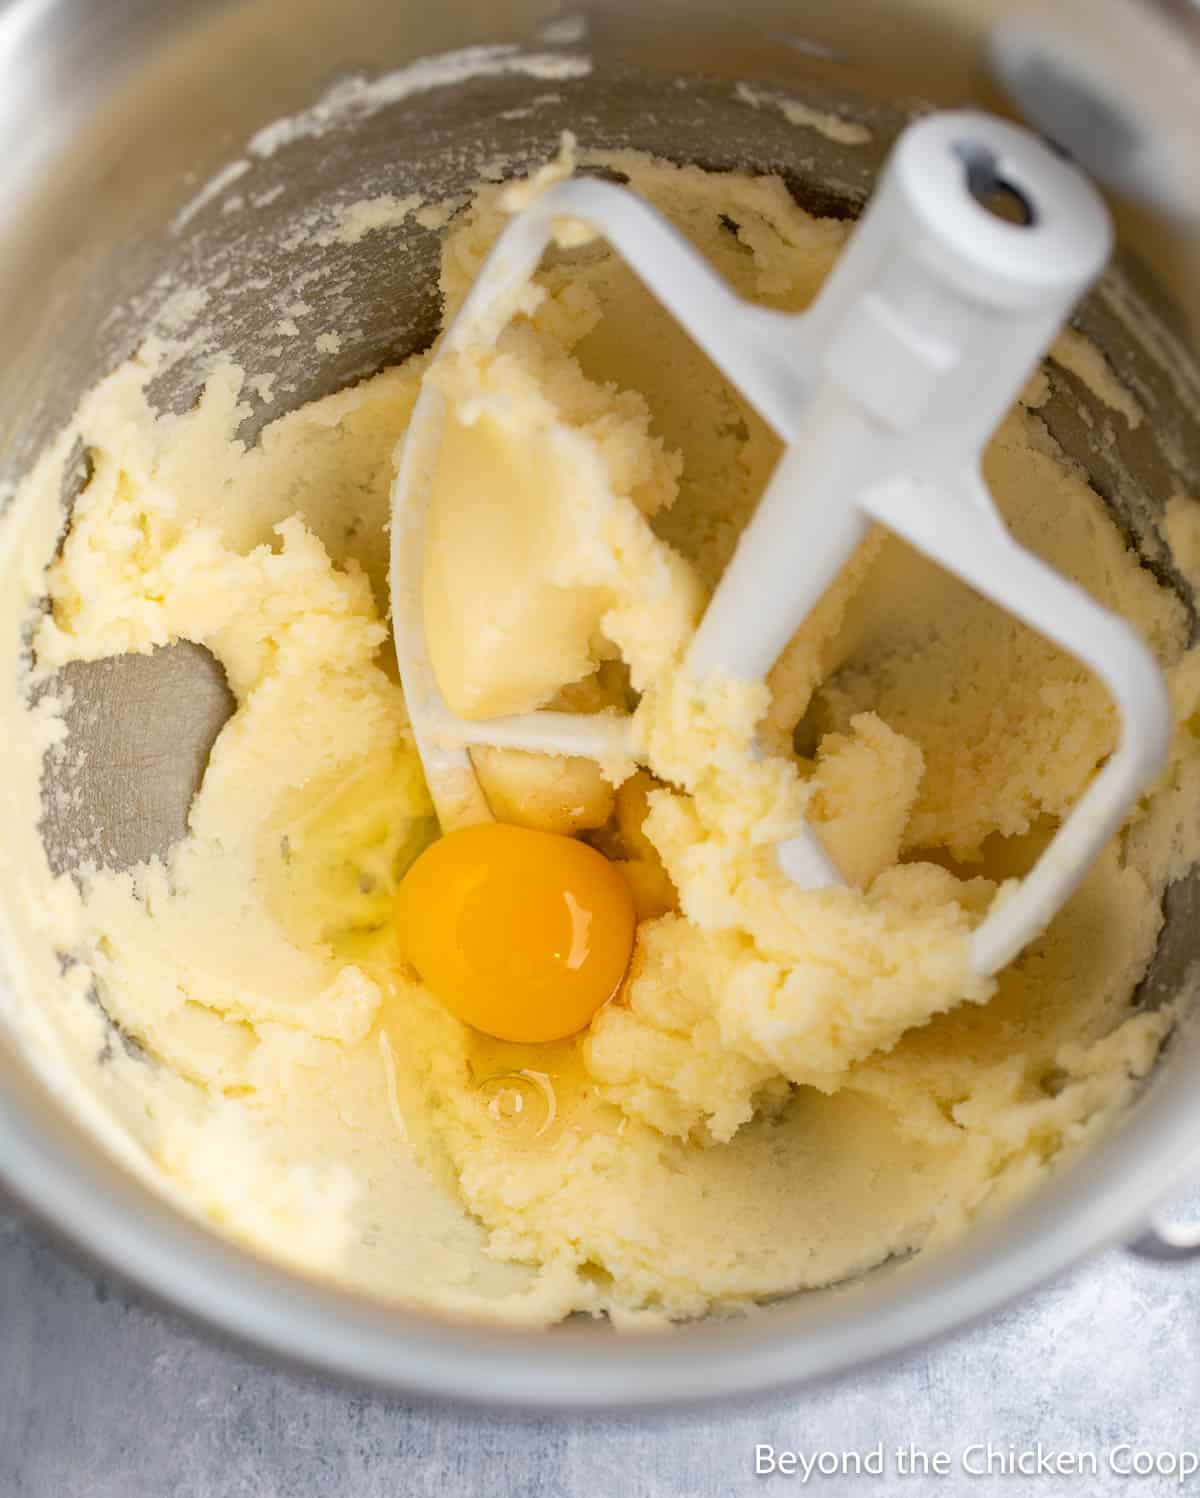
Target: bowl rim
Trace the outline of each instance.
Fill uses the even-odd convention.
[[[549,1332],[508,1330],[451,1320],[331,1287],[253,1255],[172,1205],[107,1154],[41,1081],[0,1018],[0,1182],[38,1219],[83,1256],[208,1329],[301,1366],[402,1395],[533,1412],[624,1411],[709,1404],[801,1385],[904,1354],[998,1309],[1102,1246],[1139,1235],[1155,1203],[1200,1161],[1200,1102],[1189,1082],[1186,1054],[1169,1057],[1128,1116],[1031,1198],[896,1276],[869,1278],[800,1315],[783,1305],[743,1318],[704,1321],[661,1334],[597,1336],[597,1328],[567,1325]],[[135,55],[131,47],[103,53],[95,46],[93,87],[108,87]],[[39,140],[38,186],[67,153]],[[21,41],[13,56],[40,56],[33,42]],[[12,190],[14,209],[29,188]],[[165,28],[172,8],[158,8]]]

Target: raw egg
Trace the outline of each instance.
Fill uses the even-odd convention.
[[[634,941],[635,915],[631,894],[620,873],[601,853],[571,837],[490,822],[452,831],[428,847],[410,868],[397,891],[395,913],[401,951],[429,989],[458,1019],[500,1040],[529,1043],[556,1040],[580,1031],[615,993],[627,969]]]

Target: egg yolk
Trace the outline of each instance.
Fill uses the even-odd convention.
[[[529,1043],[560,1039],[581,1030],[615,993],[627,969],[634,941],[635,915],[631,893],[617,869],[601,853],[571,837],[489,822],[449,832],[425,850],[406,873],[396,896],[395,916],[401,950],[431,992],[459,1019],[496,1039]]]

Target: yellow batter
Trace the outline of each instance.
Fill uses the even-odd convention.
[[[527,1048],[490,1041],[451,1018],[397,957],[389,912],[397,877],[436,833],[388,652],[384,532],[393,460],[427,362],[425,356],[274,422],[253,449],[237,442],[242,372],[217,366],[195,411],[156,417],[144,395],[160,354],[151,346],[95,389],[13,508],[6,545],[25,597],[42,590],[63,463],[78,437],[94,465],[48,579],[53,606],[32,641],[39,679],[65,664],[192,639],[214,652],[237,700],[191,810],[189,833],[167,862],[52,881],[28,825],[13,915],[29,953],[29,987],[54,998],[26,1022],[88,1085],[83,1108],[115,1117],[129,1156],[195,1210],[264,1253],[390,1296],[536,1325],[585,1309],[626,1321],[690,1315],[837,1280],[908,1249],[943,1241],[1034,1182],[1110,1123],[1152,1063],[1173,1016],[1131,1011],[1128,1001],[1156,946],[1163,888],[1200,850],[1199,667],[1181,602],[1140,566],[1082,476],[1058,454],[1036,415],[1037,380],[989,449],[986,478],[1017,537],[1138,624],[1170,674],[1180,724],[1169,769],[1048,932],[993,984],[968,977],[965,940],[1003,880],[1020,875],[1114,744],[1115,718],[1103,691],[1076,664],[889,538],[871,536],[763,685],[700,694],[676,669],[687,636],[777,455],[766,427],[602,245],[559,249],[498,349],[439,369],[456,423],[433,513],[425,609],[446,695],[463,712],[636,705],[637,743],[652,772],[491,751],[477,762],[490,802],[503,818],[584,835],[621,864],[642,916],[629,983],[580,1038]],[[779,181],[610,155],[602,161],[667,213],[742,293],[777,308],[806,306],[838,253],[845,227],[804,215]],[[490,185],[454,222],[445,241],[441,282],[449,316],[465,293],[515,194]],[[779,875],[768,846],[808,816],[852,885],[801,893]],[[5,815],[26,825],[41,752],[62,733],[52,693],[21,714]],[[1178,501],[1167,534],[1185,570],[1200,553],[1194,511]],[[504,496],[504,526],[477,505],[479,472]],[[142,1049],[105,1047],[102,1008]],[[757,763],[746,751],[756,731],[772,752]]]

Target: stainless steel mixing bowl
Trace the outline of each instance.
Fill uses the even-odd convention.
[[[10,0],[0,11],[0,318],[6,334],[0,393],[3,477],[16,478],[93,381],[131,350],[168,291],[164,271],[193,282],[230,274],[206,315],[235,357],[262,351],[273,291],[288,286],[308,249],[287,248],[296,217],[324,201],[437,185],[446,194],[469,186],[482,156],[504,153],[515,163],[544,158],[568,124],[590,144],[630,144],[715,168],[749,165],[779,171],[806,205],[843,216],[857,211],[891,136],[918,103],[1018,102],[1061,143],[1131,196],[1119,205],[1129,284],[1169,338],[1200,329],[1196,239],[1184,220],[1200,211],[1195,99],[1200,98],[1200,19],[1192,6],[1105,0],[1014,8],[930,0],[720,0],[590,5],[565,14],[540,0],[442,0],[441,4],[308,0]],[[1103,1243],[1125,1238],[1158,1255],[1191,1253],[1186,1234],[1149,1231],[1150,1212],[1200,1151],[1196,1036],[1183,1025],[1128,1119],[1047,1190],[939,1257],[776,1304],[765,1314],[624,1339],[602,1324],[569,1324],[550,1333],[508,1333],[443,1320],[321,1286],[252,1257],[174,1210],[112,1160],[47,1090],[0,1023],[0,1177],[31,1207],[87,1253],[209,1324],[281,1355],[398,1390],[536,1406],[646,1405],[741,1393],[820,1375],[899,1351],[993,1308]],[[182,645],[153,657],[73,668],[72,687],[108,748],[85,777],[77,813],[47,817],[47,847],[60,868],[83,846],[119,866],[164,849],[182,832],[187,803],[229,701],[205,654]],[[269,414],[326,392],[425,345],[436,327],[435,235],[412,225],[354,247],[328,247],[319,317],[360,330],[328,357],[300,356]],[[1133,541],[1172,491],[1200,488],[1200,434],[1175,384],[1190,355],[1151,359],[1101,297],[1090,304],[1083,322],[1136,387],[1152,418],[1107,455],[1088,454],[1086,392],[1054,401],[1047,414],[1058,439],[1086,464]],[[353,104],[362,80],[429,54],[488,42],[592,61],[550,84],[504,66],[370,110]],[[1134,1002],[1150,1005],[1194,988],[1200,884],[1189,878],[1171,888],[1160,952]],[[852,151],[737,97],[741,80],[868,120],[874,143]],[[304,109],[333,85],[343,105],[266,144],[210,195],[197,190],[276,116]],[[191,403],[198,366],[184,362],[156,393],[166,406]]]

